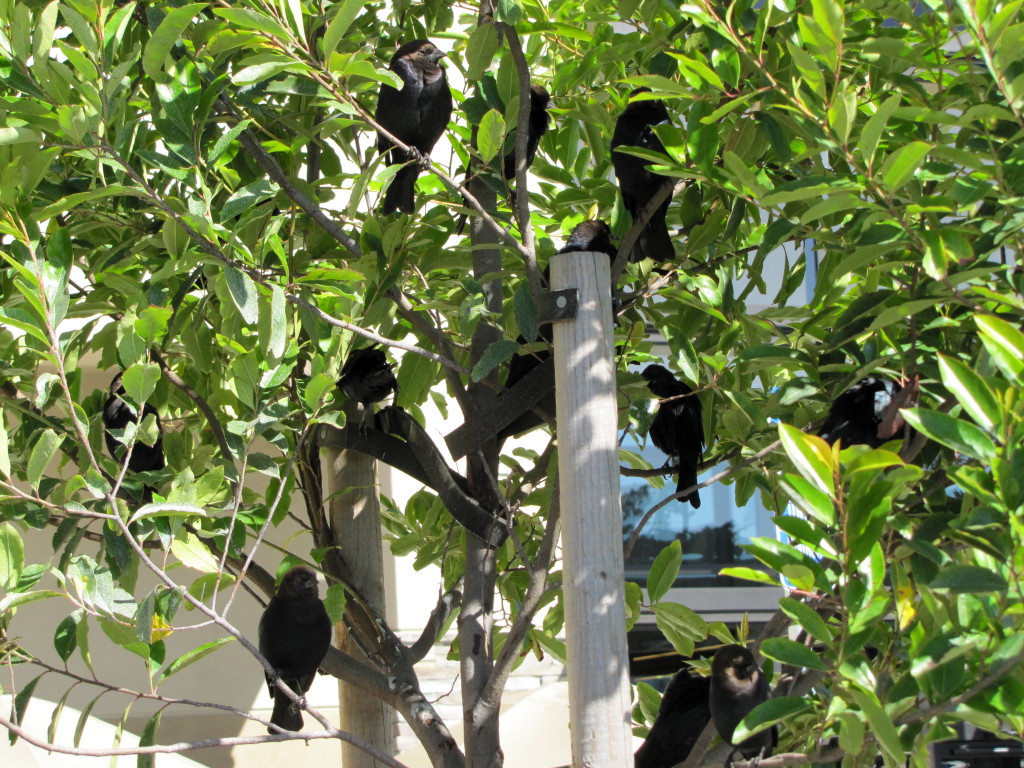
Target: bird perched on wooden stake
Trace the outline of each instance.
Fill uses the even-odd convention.
[[[317,670],[331,643],[332,624],[318,593],[316,573],[306,566],[295,566],[286,573],[275,595],[267,606],[260,620],[258,632],[260,652],[274,668],[281,680],[300,697],[308,691],[315,677]],[[271,723],[284,730],[299,731],[304,727],[300,707],[293,702],[276,686],[274,678],[265,673],[270,694],[274,701]],[[269,733],[275,733],[274,728],[268,728]]]
[[[649,92],[650,88],[638,88],[629,95],[631,100],[617,120],[611,142],[611,158],[625,207],[635,220],[665,181],[665,177],[654,174],[649,169],[650,161],[616,150],[619,146],[633,146],[665,154],[664,146],[653,130],[653,126],[670,121],[664,101],[658,100],[632,100],[638,95]],[[659,263],[673,260],[675,254],[665,218],[670,203],[668,197],[651,215],[635,244],[630,259],[634,263],[649,257]]]
[[[709,697],[710,712],[717,731],[724,741],[735,747],[748,759],[770,756],[777,741],[777,731],[773,728],[764,730],[739,744],[734,744],[733,735],[738,723],[759,704],[767,700],[769,692],[767,681],[750,650],[743,646],[732,644],[721,647],[712,659],[712,673]]]
[[[526,167],[529,168],[533,163],[541,138],[548,129],[550,122],[550,116],[547,110],[550,102],[550,96],[548,92],[542,85],[532,84],[530,95],[530,110],[526,148]],[[515,145],[515,137],[514,132],[511,136],[513,143],[512,147],[505,155],[503,161],[503,178],[514,181],[516,168]]]
[[[420,157],[396,147],[391,140],[382,135],[378,136],[378,150],[382,153],[388,152],[387,165],[408,163],[395,176],[385,194],[381,212],[386,215],[398,210],[411,214],[415,209],[414,184],[420,170],[419,161],[430,152],[443,133],[451,116],[452,98],[444,68],[437,62],[446,55],[429,40],[417,39],[401,46],[392,57],[389,68],[400,76],[404,84],[400,91],[387,84],[381,86],[375,117],[377,123],[396,138],[417,151]]]
[[[862,379],[836,397],[830,408],[827,418],[818,431],[819,436],[831,444],[840,439],[843,448],[858,444],[864,444],[875,448],[890,440],[903,437],[904,428],[902,420],[889,420],[890,427],[885,435],[882,428],[886,413],[896,396],[902,389],[901,384],[884,377],[870,376]]]
[[[663,366],[655,364],[646,367],[641,374],[645,379],[652,394],[663,400],[651,424],[649,435],[654,445],[668,456],[676,459],[678,470],[677,493],[697,484],[697,478],[704,446],[704,435],[701,403],[690,387],[679,381]],[[695,490],[680,499],[689,502],[695,509],[700,507],[699,491]]]
[[[138,419],[136,411],[121,396],[126,394],[122,382],[122,373],[118,373],[111,381],[102,416],[105,429],[104,437],[108,453],[117,461],[122,462],[128,448],[111,434],[111,430],[123,430],[130,424],[140,423],[151,415],[156,419],[157,437],[153,445],[147,445],[137,434],[128,463],[128,469],[133,472],[157,471],[165,467],[165,457],[162,446],[162,427],[157,410],[150,404],[144,404],[142,410],[142,419]]]
[[[399,390],[397,379],[393,371],[393,364],[389,362],[384,352],[377,345],[351,351],[343,367],[337,385],[347,397],[364,405],[368,405],[381,401],[393,393],[397,397]]]

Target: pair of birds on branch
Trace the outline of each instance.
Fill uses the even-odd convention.
[[[422,164],[444,132],[452,113],[452,99],[444,68],[438,63],[446,55],[429,40],[419,39],[402,45],[392,57],[389,68],[401,78],[404,87],[398,89],[386,84],[381,87],[375,117],[376,122],[392,137],[379,133],[378,152],[387,153],[388,165],[401,164],[385,194],[380,211],[385,215],[400,211],[411,214],[415,208],[414,185]],[[665,179],[649,171],[650,162],[626,153],[616,151],[617,147],[633,146],[661,153],[666,152],[653,127],[670,120],[663,100],[642,98],[651,89],[641,88],[631,92],[631,101],[617,120],[611,141],[612,161],[626,208],[634,218],[639,217]],[[631,261],[638,262],[647,257],[659,262],[672,261],[674,251],[665,218],[670,201],[667,197],[650,215],[631,254]],[[548,130],[550,94],[541,86],[534,83],[531,88],[525,163],[528,168],[533,162],[541,137]],[[516,160],[514,147],[503,156],[501,170],[505,180],[514,180]],[[412,152],[397,147],[391,137],[412,148]]]
[[[736,727],[755,707],[769,698],[768,682],[750,650],[741,645],[731,644],[718,648],[712,660],[710,679],[693,675],[688,668],[680,671],[671,681],[663,696],[658,714],[644,742],[635,754],[635,768],[670,768],[686,760],[708,722],[713,721],[716,730],[724,742],[732,746],[747,759],[770,757],[777,743],[777,732],[774,727],[760,732],[738,744],[733,739]]]

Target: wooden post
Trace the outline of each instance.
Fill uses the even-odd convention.
[[[329,517],[335,545],[339,547],[353,586],[362,594],[379,615],[385,615],[385,602],[381,526],[375,459],[353,450],[343,451],[329,448],[324,451],[323,476],[325,480]],[[339,680],[339,727],[368,741],[392,756],[395,752],[392,708],[355,687]],[[373,757],[345,742],[341,742],[342,764],[347,768],[384,768]],[[342,622],[335,627],[337,647],[347,654],[364,661],[365,656]],[[372,423],[372,410],[350,402],[345,408],[349,424]]]
[[[608,256],[604,253],[580,252],[556,255],[552,259],[552,290],[579,289],[579,305],[576,319],[553,323],[556,377],[558,460],[564,558],[564,591],[573,768],[620,768],[632,765],[629,675],[625,625],[624,574],[618,452],[613,330]]]

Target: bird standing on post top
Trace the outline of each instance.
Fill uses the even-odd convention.
[[[397,396],[399,389],[398,383],[391,364],[383,351],[375,345],[370,347],[351,351],[343,367],[337,385],[347,397],[364,405],[368,405],[381,401],[393,393]]]
[[[713,657],[709,704],[712,719],[719,734],[723,740],[737,748],[748,759],[770,756],[777,741],[777,733],[775,728],[764,730],[739,744],[734,743],[733,734],[740,721],[759,704],[767,700],[769,692],[767,681],[750,650],[743,646],[732,644],[721,647]]]
[[[275,596],[266,607],[259,624],[259,649],[286,685],[300,697],[308,691],[331,642],[332,624],[318,593],[316,573],[306,566],[295,566],[285,574]],[[270,675],[265,674],[270,694],[274,701],[271,723],[284,730],[299,731],[304,726],[300,709],[278,688]],[[274,733],[273,728],[268,728],[268,733]]]
[[[817,434],[830,444],[840,440],[843,448],[856,444],[864,444],[876,449],[886,441],[903,437],[903,424],[899,424],[892,434],[884,435],[879,434],[886,412],[896,395],[902,388],[899,383],[884,377],[869,376],[860,380],[837,397],[830,408],[828,416]]]
[[[429,40],[419,39],[402,45],[393,56],[389,68],[400,76],[404,84],[400,91],[387,84],[381,86],[375,118],[382,128],[423,156],[428,155],[445,130],[452,112],[452,99],[444,68],[437,62],[446,55]],[[419,162],[422,158],[395,146],[390,139],[380,135],[378,139],[378,150],[382,153],[388,152],[388,165],[408,163],[396,174],[386,192],[381,210],[385,215],[399,210],[406,213],[414,212],[414,184],[420,170]]]
[[[641,374],[647,381],[649,390],[659,399],[678,398],[660,404],[649,431],[649,436],[656,447],[668,456],[677,460],[678,472],[677,493],[697,484],[697,477],[704,445],[704,435],[701,403],[690,387],[676,379],[665,367],[656,364],[647,366]],[[681,501],[688,501],[695,509],[700,507],[699,491],[695,490],[686,496],[681,497]]]
[[[664,146],[653,130],[654,125],[669,122],[669,114],[662,100],[635,100],[630,102],[617,120],[611,142],[611,158],[625,207],[635,220],[665,181],[665,177],[654,174],[649,169],[650,161],[615,150],[620,146],[633,146],[665,154]],[[649,257],[658,263],[673,260],[675,253],[665,220],[670,200],[666,200],[654,210],[635,243],[630,259],[634,263]],[[630,93],[630,98],[646,92],[650,92],[650,88],[639,88]]]

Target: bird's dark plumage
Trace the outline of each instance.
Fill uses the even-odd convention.
[[[550,102],[550,96],[546,88],[534,83],[531,87],[530,100],[530,111],[526,149],[526,167],[529,168],[533,163],[540,140],[549,127],[550,117],[547,110]],[[507,180],[514,180],[516,162],[514,144],[512,149],[504,156],[503,165],[503,177]]]
[[[635,219],[665,181],[664,177],[654,174],[648,168],[650,162],[616,150],[618,146],[633,146],[664,153],[665,147],[652,129],[655,125],[669,121],[668,112],[662,100],[630,101],[617,121],[611,143],[612,162],[626,208]],[[674,250],[665,219],[669,204],[667,199],[653,213],[640,235],[631,254],[631,261],[637,262],[649,257],[658,263],[674,259]],[[630,94],[631,98],[650,89],[640,87]]]
[[[687,667],[675,675],[665,690],[657,717],[647,737],[635,754],[635,768],[671,768],[686,759],[710,719],[709,697],[710,679],[694,675]]]
[[[833,402],[828,415],[817,434],[830,443],[840,440],[843,448],[856,444],[863,444],[876,448],[889,440],[903,437],[903,425],[892,435],[880,436],[879,431],[887,409],[895,396],[902,388],[899,383],[884,377],[870,376],[862,379],[838,396]]]
[[[598,220],[587,220],[577,225],[572,231],[564,246],[557,253],[564,253],[590,251],[607,253],[613,262],[617,254],[617,249],[611,242],[611,230],[605,222]]]
[[[393,367],[382,350],[375,346],[353,350],[349,355],[342,369],[341,376],[337,383],[344,394],[351,399],[366,405],[381,401],[393,393],[397,394],[399,390],[397,379],[393,371]]]
[[[114,461],[122,461],[127,448],[111,434],[109,430],[123,430],[130,424],[140,423],[149,415],[155,416],[158,433],[158,437],[152,446],[146,444],[137,436],[128,464],[128,469],[134,472],[156,471],[165,468],[165,458],[162,446],[162,428],[158,412],[152,405],[143,404],[142,420],[138,419],[136,413],[121,396],[126,393],[122,385],[122,374],[118,373],[111,382],[108,396],[103,410],[104,436],[107,449]]]
[[[297,565],[286,573],[276,593],[264,611],[259,624],[259,649],[289,688],[300,696],[309,690],[317,670],[331,643],[332,625],[319,595],[316,574],[311,568]],[[270,694],[274,701],[271,722],[284,730],[299,731],[304,726],[301,711],[274,683],[270,676],[266,676]]]
[[[698,398],[694,395],[661,403],[649,430],[649,436],[656,447],[670,457],[677,459],[678,471],[677,493],[696,484],[704,445],[704,435],[701,404]],[[662,400],[692,393],[693,389],[678,380],[662,365],[649,365],[642,372],[652,394]],[[695,509],[700,507],[700,493],[696,490],[680,499],[689,502]]]
[[[709,707],[716,729],[724,741],[737,747],[747,759],[770,756],[777,739],[775,728],[764,730],[740,744],[733,743],[733,732],[742,719],[759,704],[767,700],[769,692],[767,681],[749,649],[739,645],[727,645],[717,651],[712,661],[712,673],[709,698]]]
[[[451,116],[452,99],[444,68],[437,63],[445,54],[428,40],[418,39],[402,45],[395,53],[390,63],[390,69],[399,75],[405,85],[400,91],[387,84],[381,86],[375,118],[382,127],[398,139],[425,155],[429,154],[444,131]],[[418,163],[414,162],[403,167],[393,179],[385,195],[381,210],[384,215],[400,210],[406,213],[414,212],[414,185],[420,169]],[[401,164],[413,159],[410,154],[395,147],[390,140],[381,135],[378,139],[378,151],[389,152],[388,165]]]

